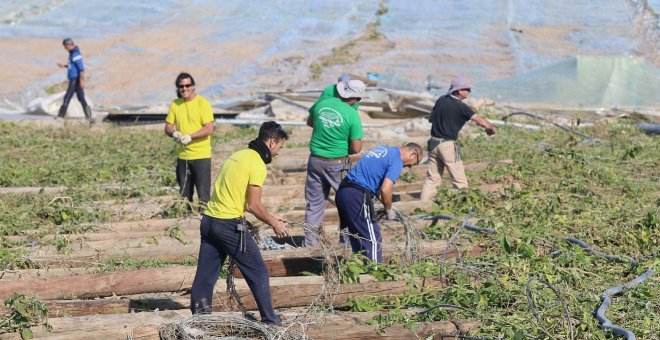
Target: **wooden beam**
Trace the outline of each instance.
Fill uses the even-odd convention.
[[[158,325],[178,322],[190,316],[190,312],[186,310],[174,311],[147,312],[84,316],[74,317],[50,317],[49,322],[52,328],[50,332],[41,327],[36,326],[32,328],[35,338],[78,340],[94,338],[105,339],[124,339],[131,335],[131,339],[152,340],[160,340]],[[374,312],[362,313],[341,312],[333,314],[325,314],[322,319],[323,323],[309,328],[307,334],[314,339],[343,339],[346,333],[351,332],[355,335],[360,334],[365,337],[372,338],[376,336],[376,327],[366,324],[378,314]],[[458,320],[416,323],[417,334],[421,339],[432,335],[449,334],[467,334],[477,329],[480,325],[479,321],[456,319]],[[395,339],[416,338],[412,333],[395,325],[386,329],[383,335],[387,338],[394,339],[396,335],[406,335]],[[285,324],[295,318],[297,314],[290,312],[285,312],[281,314]],[[0,338],[5,339],[21,339],[17,334],[4,334]],[[217,313],[228,317],[240,317],[239,313]]]

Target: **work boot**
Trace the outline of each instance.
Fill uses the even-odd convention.
[[[211,314],[212,310],[212,306],[211,306],[206,298],[203,298],[198,300],[193,303],[192,313],[195,314]]]
[[[91,107],[90,106],[86,106],[85,108],[84,106],[84,113],[87,120],[91,123],[95,122],[94,121],[92,115]]]
[[[57,116],[57,118],[61,118],[61,119],[65,118],[66,113],[67,111],[67,107],[63,105],[62,105],[59,110],[59,112]]]

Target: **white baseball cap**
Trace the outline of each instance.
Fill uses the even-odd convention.
[[[361,98],[365,97],[365,91],[366,87],[365,83],[359,80],[349,80],[347,81],[342,81],[337,83],[336,88],[340,96],[345,99],[354,98]]]

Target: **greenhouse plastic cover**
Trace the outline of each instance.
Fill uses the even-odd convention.
[[[59,41],[69,35],[80,44],[89,75],[89,94],[97,104],[112,106],[167,105],[174,97],[173,79],[180,70],[187,70],[197,77],[198,92],[216,102],[257,92],[289,89],[320,88],[336,80],[340,73],[365,74],[369,72],[380,74],[388,87],[424,91],[429,76],[442,85],[455,76],[465,76],[477,84],[518,76],[549,66],[576,55],[613,56],[629,53],[644,57],[653,65],[659,65],[657,34],[660,0],[500,0],[430,1],[388,0],[382,2],[387,9],[381,16],[376,16],[381,0],[337,0],[330,2],[295,0],[216,1],[208,0],[149,0],[129,2],[94,0],[2,0],[0,4],[0,62],[6,70],[0,70],[0,76],[17,78],[0,84],[0,98],[7,98],[17,105],[25,105],[35,98],[45,95],[44,89],[65,80],[65,73],[53,66],[65,57]],[[357,47],[362,56],[355,64],[327,66],[319,79],[312,79],[309,66],[336,48],[363,35],[369,23],[378,23],[378,30],[393,47],[375,53]],[[601,98],[593,102],[620,104],[617,98],[609,102]]]
[[[481,97],[485,97],[522,107],[537,108],[558,108],[595,110],[605,108],[636,108],[655,109],[660,108],[660,70],[641,57],[625,56],[614,57],[602,56],[578,56],[523,75],[477,85],[475,92]]]

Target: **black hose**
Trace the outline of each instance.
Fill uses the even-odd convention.
[[[517,115],[522,115],[539,120],[540,120],[553,125],[563,130],[577,135],[586,139],[594,139],[594,138],[578,131],[572,129],[568,127],[548,120],[540,116],[531,113],[519,111],[518,112],[514,112],[507,115],[502,118],[503,121],[506,121],[509,117]]]
[[[612,322],[606,317],[605,313],[612,302],[610,298],[614,295],[620,294],[624,289],[632,288],[642,282],[653,274],[653,269],[647,269],[644,273],[626,284],[620,285],[606,290],[601,296],[602,301],[596,312],[596,317],[598,320],[602,329],[607,329],[611,330],[613,334],[623,336],[628,340],[635,340],[635,335],[629,330],[612,324]]]
[[[431,226],[437,224],[438,220],[454,220],[459,218],[454,216],[445,214],[439,214],[435,215],[431,215],[418,217],[423,220],[431,220],[432,222]],[[491,228],[476,226],[470,225],[472,224],[465,223],[463,227],[465,229],[472,232],[483,233],[495,233],[495,230]]]
[[[636,266],[640,263],[634,259],[627,259],[617,255],[609,255],[593,249],[589,247],[586,243],[576,238],[568,237],[564,240],[572,244],[578,245],[578,246],[586,251],[594,254],[607,260],[615,262],[625,263],[629,263],[633,266]]]

